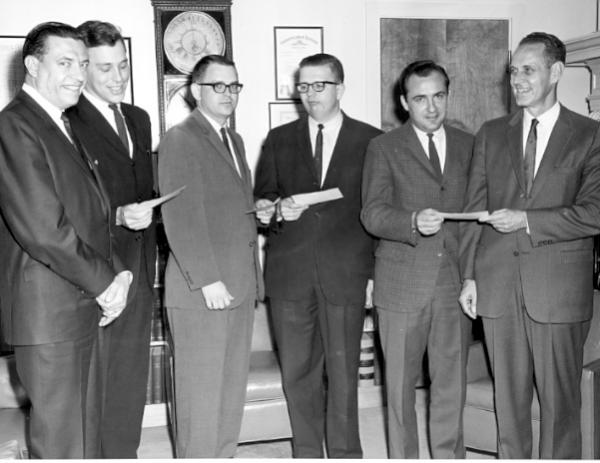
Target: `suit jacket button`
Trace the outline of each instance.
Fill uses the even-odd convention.
[[[254,247],[254,246],[256,242],[253,240],[249,242],[249,247]]]
[[[513,255],[516,257],[519,256],[519,252],[517,251],[513,251]]]
[[[525,198],[525,196],[522,192],[519,196],[521,199]]]

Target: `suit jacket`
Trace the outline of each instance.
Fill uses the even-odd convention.
[[[144,201],[153,198],[153,178],[151,152],[151,134],[149,117],[145,110],[122,102],[121,108],[133,145],[133,158],[130,157],[119,137],[107,120],[85,97],[81,96],[77,105],[67,111],[73,131],[86,147],[88,151],[97,161],[97,166],[110,198],[111,216],[115,219],[117,207]],[[146,281],[141,282],[151,288],[154,283],[156,248],[156,225],[154,221],[146,230],[136,231],[116,225],[112,228],[113,249],[128,269],[132,271],[134,278],[129,293],[130,300],[135,294],[141,272],[142,256],[145,256]]]
[[[442,212],[462,212],[467,183],[467,175],[472,152],[473,136],[449,126],[444,126],[446,134],[446,158],[442,180],[436,175],[412,125],[408,122],[402,126],[374,139],[368,148],[363,179],[363,208],[361,216],[367,230],[381,239],[376,251],[374,302],[376,306],[399,311],[417,311],[423,307],[433,296],[439,269],[446,255],[458,289],[460,285],[458,262],[458,226],[456,222],[445,221],[438,233],[425,237],[412,228],[412,213],[429,207]]]
[[[366,232],[360,222],[360,188],[364,155],[368,141],[382,132],[378,129],[344,115],[342,124],[329,166],[321,189],[318,183],[314,164],[307,116],[271,130],[265,141],[256,174],[255,197],[260,198],[283,198],[296,194],[337,187],[342,191],[343,199],[311,206],[297,221],[281,223],[279,229],[269,234],[266,249],[265,279],[267,296],[287,300],[301,300],[310,297],[316,271],[322,289],[328,301],[338,305],[364,303],[366,281],[373,276],[373,239]]]
[[[185,185],[186,189],[177,197],[163,205],[162,210],[164,225],[170,248],[165,278],[165,305],[171,308],[194,309],[207,306],[200,288],[221,280],[234,297],[231,307],[235,307],[248,298],[260,297],[262,292],[257,247],[256,225],[254,215],[247,212],[253,208],[251,178],[241,137],[233,131],[229,131],[242,173],[240,177],[229,153],[220,137],[199,110],[194,110],[184,121],[168,130],[159,147],[159,189],[166,193]]]
[[[96,172],[92,172],[89,165],[43,109],[22,90],[0,114],[0,208],[2,215],[0,226],[0,259],[4,266],[0,279],[0,292],[2,329],[7,342],[17,345],[50,343],[81,338],[97,329],[99,310],[95,298],[109,286],[117,272],[123,269],[119,262],[114,262],[110,242],[110,210],[107,196]]]
[[[523,160],[522,137],[522,111],[485,123],[477,135],[467,195],[466,211],[509,209],[526,210],[530,233],[523,229],[513,233],[503,234],[486,225],[471,224],[464,229],[464,240],[461,244],[461,260],[463,277],[476,280],[478,294],[477,313],[485,317],[500,317],[504,312],[504,301],[513,296],[515,285],[522,283],[523,294],[527,311],[535,321],[547,323],[575,322],[590,319],[592,312],[593,235],[600,232],[600,141],[597,122],[577,114],[561,106],[559,117],[553,130],[534,181],[530,195],[527,196],[522,164]]]

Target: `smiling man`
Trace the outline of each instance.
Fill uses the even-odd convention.
[[[85,153],[73,134],[63,111],[76,104],[85,82],[89,53],[75,28],[65,24],[53,22],[37,25],[26,37],[22,52],[26,73],[24,87],[0,114],[0,208],[2,215],[0,226],[0,260],[5,266],[0,278],[2,328],[5,341],[14,345],[17,370],[31,403],[28,447],[31,458],[58,459],[94,457],[85,450],[87,388],[92,352],[97,341],[100,307],[104,317],[115,319],[125,306],[131,275],[112,253],[111,243],[110,204],[92,158]]]
[[[255,192],[258,207],[268,207],[257,216],[265,224],[271,223],[267,244],[265,276],[268,296],[293,434],[293,453],[296,458],[322,458],[324,442],[329,458],[362,458],[358,427],[357,387],[361,337],[366,304],[370,304],[372,286],[373,242],[360,223],[360,186],[364,156],[369,140],[381,133],[378,129],[349,117],[340,110],[340,102],[345,91],[343,66],[337,58],[328,54],[315,54],[301,60],[297,88],[307,114],[298,120],[274,129],[267,136],[257,169]],[[290,195],[338,187],[343,195],[342,199],[309,207],[295,204]],[[278,214],[283,222],[270,221],[276,209],[270,206],[278,198],[282,198]]]
[[[519,110],[510,115],[486,122],[477,134],[467,193],[466,211],[488,210],[492,213],[483,223],[465,226],[461,248],[461,265],[464,282],[460,299],[464,311],[471,317],[482,316],[486,343],[493,370],[495,403],[498,426],[498,452],[501,459],[529,459],[532,455],[531,404],[535,385],[540,401],[540,437],[539,456],[543,459],[576,459],[581,457],[580,390],[584,345],[593,308],[593,235],[600,232],[600,141],[597,122],[572,112],[557,101],[557,86],[564,70],[565,45],[553,35],[536,31],[522,39],[510,63],[510,82]]]
[[[409,120],[402,126],[374,139],[369,145],[363,176],[363,207],[361,216],[366,229],[380,240],[376,253],[374,300],[379,318],[379,330],[385,361],[388,414],[388,448],[390,458],[419,458],[415,404],[415,387],[423,368],[423,356],[427,352],[430,379],[429,432],[432,457],[440,459],[465,458],[462,418],[466,387],[465,371],[470,323],[461,310],[457,300],[460,288],[458,261],[458,226],[456,222],[445,222],[439,212],[458,212],[462,210],[473,140],[471,135],[445,124],[449,94],[449,78],[444,68],[433,61],[425,60],[411,63],[403,71],[399,79],[402,107],[408,112]]]
[[[104,385],[102,392],[102,413],[93,413],[100,418],[99,456],[103,458],[135,458],[139,444],[148,377],[150,328],[152,314],[156,240],[152,209],[138,204],[153,197],[153,178],[151,156],[151,133],[149,115],[140,108],[123,102],[130,79],[130,68],[124,41],[118,29],[113,24],[97,21],[88,21],[77,27],[88,49],[87,83],[78,104],[67,112],[76,135],[95,159],[110,199],[113,230],[112,240],[114,251],[133,273],[133,280],[126,309],[119,318],[100,328],[101,347],[100,356],[103,378],[96,386]]]
[[[239,435],[246,391],[254,314],[257,298],[262,294],[262,280],[259,269],[255,218],[247,211],[253,208],[251,176],[246,160],[242,138],[227,125],[236,107],[242,87],[234,63],[221,55],[207,55],[196,64],[191,75],[191,92],[198,106],[183,122],[168,130],[159,146],[159,182],[161,191],[167,193],[186,184],[186,190],[162,207],[163,219],[170,249],[165,278],[165,304],[173,340],[175,365],[176,453],[178,458],[228,458],[234,455]]]

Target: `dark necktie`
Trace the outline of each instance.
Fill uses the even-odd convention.
[[[318,124],[318,130],[315,144],[314,161],[319,187],[321,184],[322,176],[322,172],[323,140],[323,133],[324,124]]]
[[[113,103],[108,105],[113,112],[119,138],[120,138],[128,154],[129,154],[129,144],[125,122],[123,117],[116,104]]]
[[[64,125],[66,131],[70,139],[76,150],[81,156],[88,166],[89,166],[90,170],[94,170],[91,162],[83,148],[80,145],[78,140],[75,136],[72,130],[71,126],[70,121],[65,113],[63,112],[60,117]]]
[[[437,150],[435,144],[433,140],[433,133],[428,133],[427,135],[429,139],[428,145],[429,157],[430,162],[436,175],[441,179],[442,177],[442,171],[440,161]]]
[[[535,173],[535,160],[536,156],[537,134],[537,125],[539,121],[534,118],[532,120],[525,147],[524,158],[524,171],[526,182],[526,189],[528,196],[531,191]]]

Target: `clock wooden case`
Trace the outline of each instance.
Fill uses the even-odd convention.
[[[231,0],[151,0],[154,11],[155,34],[159,99],[159,111],[160,131],[161,137],[166,130],[180,121],[196,106],[189,90],[190,74],[197,61],[207,54],[220,54],[232,59],[231,32]]]

